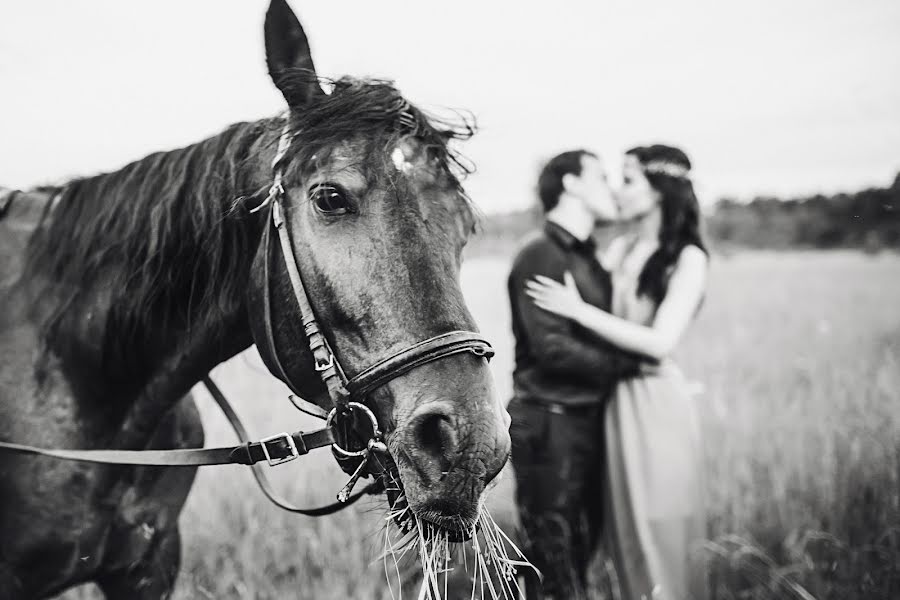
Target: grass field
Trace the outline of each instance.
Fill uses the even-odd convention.
[[[705,387],[700,397],[707,452],[706,466],[711,510],[708,549],[716,598],[900,599],[900,258],[896,255],[865,256],[853,253],[752,254],[715,259],[706,304],[677,356],[685,371]],[[298,598],[303,599],[390,598],[382,560],[385,507],[379,499],[320,520],[288,515],[267,504],[242,467],[202,469],[181,520],[185,558],[175,598]],[[314,424],[288,406],[284,388],[265,372],[252,350],[219,367],[213,374],[258,436]],[[512,351],[505,285],[508,258],[476,258],[465,264],[463,285],[476,320],[498,349],[493,368],[503,399],[509,398]],[[280,488],[298,503],[317,505],[330,502],[344,480],[325,451],[275,470]],[[208,445],[232,442],[227,426],[202,389],[196,393],[206,424]],[[499,521],[514,521],[510,473],[505,473],[488,502]],[[595,570],[599,599],[604,578],[601,560]],[[90,589],[65,595],[66,600],[94,597]],[[402,597],[416,599],[416,587],[407,581]]]

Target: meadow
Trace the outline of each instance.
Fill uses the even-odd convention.
[[[707,300],[676,358],[697,385],[705,435],[710,539],[706,545],[716,599],[900,599],[900,257],[895,254],[753,252],[714,258]],[[386,506],[382,499],[369,499],[335,516],[317,519],[289,515],[266,503],[244,467],[218,467],[201,470],[181,520],[184,562],[174,598],[259,599],[377,599],[398,597],[398,577],[392,562],[383,560]],[[215,369],[213,376],[237,407],[255,437],[317,424],[291,408],[284,387],[266,372],[252,349]],[[510,398],[512,350],[505,282],[509,259],[504,256],[484,256],[468,260],[463,271],[463,287],[478,324],[498,350],[492,365],[502,399]],[[280,489],[297,503],[313,506],[331,502],[344,479],[326,450],[273,470]],[[208,445],[232,444],[233,435],[204,390],[194,393],[204,417]],[[488,505],[497,520],[515,526],[511,473],[506,472],[491,493]],[[594,598],[608,598],[604,561],[596,560]],[[402,598],[417,598],[413,565],[405,565]],[[96,591],[85,587],[62,596],[67,600],[95,598]],[[469,587],[448,596],[469,598]]]

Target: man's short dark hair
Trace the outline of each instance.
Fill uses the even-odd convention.
[[[582,156],[598,157],[595,153],[582,149],[566,151],[554,157],[544,166],[538,180],[538,193],[545,212],[548,212],[557,206],[560,196],[563,191],[563,177],[567,174],[581,175],[582,169]]]

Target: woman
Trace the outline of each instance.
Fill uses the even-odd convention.
[[[619,381],[606,413],[606,434],[608,478],[606,505],[611,512],[605,524],[623,598],[634,600],[701,600],[707,598],[706,577],[699,545],[706,536],[701,450],[697,412],[683,376],[669,357],[700,306],[704,294],[708,257],[700,230],[699,208],[689,175],[691,164],[684,152],[674,147],[658,145],[634,148],[625,154],[624,183],[617,196],[622,221],[630,222],[631,232],[614,240],[602,260],[613,277],[612,314],[583,302],[570,274],[565,275],[563,284],[541,276],[528,283],[528,293],[539,307],[571,319],[618,348],[647,358],[638,376]]]

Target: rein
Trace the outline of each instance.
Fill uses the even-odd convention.
[[[448,356],[467,352],[488,360],[494,355],[493,348],[480,334],[467,331],[451,331],[428,338],[381,359],[349,379],[317,321],[302,279],[285,219],[283,176],[282,163],[293,136],[286,118],[273,162],[273,182],[265,200],[249,212],[254,213],[268,205],[272,223],[264,229],[262,244],[266,245],[263,297],[265,339],[257,347],[289,388],[299,395],[299,388],[284,369],[276,346],[271,315],[269,261],[272,244],[270,230],[275,229],[306,337],[315,362],[315,368],[327,389],[334,408],[327,413],[318,406],[293,396],[289,399],[299,410],[326,420],[325,427],[309,432],[280,433],[253,443],[233,408],[208,375],[202,380],[243,444],[232,447],[168,450],[74,450],[48,449],[0,441],[0,450],[70,460],[103,464],[183,467],[228,464],[251,465],[256,481],[267,498],[281,508],[291,512],[312,516],[331,514],[369,493],[377,493],[385,488],[380,475],[387,470],[377,454],[388,455],[388,450],[376,417],[365,403],[369,393],[396,378],[420,366]],[[305,509],[294,506],[276,494],[260,464],[264,461],[271,467],[291,461],[317,448],[329,446],[345,471],[345,462],[356,463],[350,478],[337,495],[338,502],[321,508]],[[338,425],[363,421],[371,430],[361,437],[368,440],[363,449],[342,448],[336,434]],[[357,493],[350,495],[358,479],[370,474],[376,480]],[[12,203],[12,195],[3,202],[0,219]],[[358,413],[364,419],[353,419],[353,413]]]
[[[293,433],[284,432],[252,442],[235,410],[215,383],[207,375],[202,381],[243,444],[231,447],[165,450],[77,450],[49,449],[0,441],[0,450],[96,464],[167,467],[190,467],[235,464],[250,466],[256,482],[268,500],[284,510],[308,516],[323,516],[332,514],[355,502],[365,495],[379,493],[384,488],[381,480],[377,479],[360,491],[340,501],[319,508],[300,508],[281,497],[275,490],[263,469],[262,462],[275,466],[295,459],[314,449],[336,444],[332,427],[328,426],[309,432],[297,431]]]

